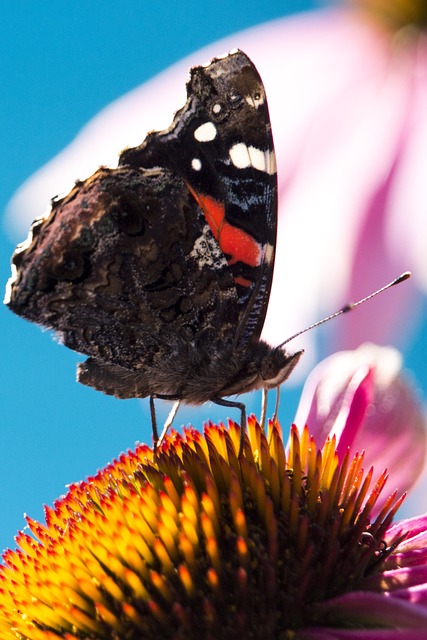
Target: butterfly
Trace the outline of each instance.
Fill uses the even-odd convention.
[[[241,410],[241,452],[243,448],[246,419],[245,403],[225,398],[258,389],[278,388],[289,376],[303,351],[289,354],[282,345],[274,348],[260,338],[268,305],[274,266],[277,225],[277,171],[265,88],[255,66],[244,52],[237,50],[190,70],[186,104],[177,112],[168,130],[149,133],[140,146],[122,151],[117,169],[101,167],[92,177],[78,183],[66,197],[53,200],[50,214],[34,221],[27,240],[15,249],[5,302],[14,313],[55,331],[64,345],[90,357],[78,366],[77,381],[118,398],[150,398],[155,445],[158,439],[154,407],[154,397],[196,405],[209,401],[229,407]]]

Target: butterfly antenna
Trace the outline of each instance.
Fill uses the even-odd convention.
[[[311,325],[288,338],[278,346],[279,348],[284,346],[284,345],[310,330],[321,325],[338,316],[352,310],[363,303],[369,300],[388,289],[406,280],[411,277],[411,272],[404,272],[404,273],[376,291],[354,303],[349,303],[336,312]]]

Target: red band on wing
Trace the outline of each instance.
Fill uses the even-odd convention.
[[[203,211],[214,236],[217,240],[224,254],[231,257],[227,259],[230,265],[239,261],[253,267],[259,266],[261,259],[261,248],[251,235],[241,229],[228,223],[225,218],[225,207],[223,203],[217,201],[209,196],[198,193],[194,191],[189,187],[197,202]],[[250,286],[251,282],[245,279],[241,278],[238,283],[246,286]]]

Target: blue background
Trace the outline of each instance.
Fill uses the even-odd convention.
[[[151,77],[185,55],[225,35],[283,15],[316,6],[314,2],[301,1],[251,0],[217,1],[209,4],[194,0],[176,2],[171,0],[114,2],[94,0],[87,2],[13,0],[0,5],[0,67],[2,94],[0,105],[1,155],[0,208],[4,210],[8,200],[23,181],[70,142],[84,124],[108,103]],[[51,503],[64,492],[65,485],[84,478],[139,440],[150,442],[148,401],[118,401],[75,383],[75,364],[82,358],[57,344],[49,336],[0,306],[1,361],[0,370],[2,394],[0,437],[0,549],[14,545],[13,536],[24,525],[23,512],[37,519],[43,518],[42,505]],[[425,383],[426,340],[421,344],[414,341],[406,354],[406,362]],[[212,407],[201,411],[182,409],[176,424],[191,422],[199,428],[205,416],[225,418],[228,412]],[[11,239],[1,230],[0,282],[5,282],[10,275],[9,259],[18,238]],[[298,393],[295,389],[282,392],[282,422],[290,421],[295,410]],[[259,410],[259,397],[248,397],[248,410]],[[160,420],[165,416],[169,407],[159,408]]]

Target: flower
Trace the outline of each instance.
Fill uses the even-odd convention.
[[[17,535],[18,550],[5,552],[0,573],[0,637],[24,640],[171,638],[287,638],[291,639],[401,637],[402,630],[421,638],[427,624],[426,590],[427,580],[425,544],[427,515],[393,525],[392,520],[403,499],[393,491],[376,517],[371,516],[386,481],[386,471],[374,479],[373,469],[364,473],[364,455],[344,455],[341,463],[335,448],[335,435],[319,450],[306,428],[300,433],[292,427],[290,451],[286,456],[278,423],[270,422],[267,437],[252,416],[242,458],[237,458],[240,430],[234,422],[227,428],[208,424],[203,435],[191,429],[169,435],[156,453],[143,444],[123,455],[87,481],[70,486],[68,493],[47,510],[45,525],[26,518],[32,535],[22,532]]]
[[[368,468],[372,465],[380,469],[389,468],[389,485],[405,491],[410,488],[423,470],[426,452],[425,420],[420,404],[415,398],[413,389],[401,371],[402,357],[395,348],[364,344],[355,350],[339,352],[327,358],[314,368],[306,381],[295,418],[295,424],[308,424],[318,446],[322,446],[327,437],[335,436],[337,441],[337,452],[341,461],[349,448],[353,452],[365,450],[365,464]]]
[[[333,339],[335,348],[352,347],[367,339],[385,344],[393,338],[404,310],[412,308],[411,318],[405,313],[405,327],[416,315],[416,292],[427,290],[427,271],[424,251],[427,199],[424,171],[427,161],[427,121],[426,112],[427,68],[426,3],[361,0],[345,5],[282,19],[233,35],[195,53],[105,109],[83,129],[72,144],[25,183],[10,203],[8,217],[10,225],[21,225],[20,236],[34,217],[42,212],[55,192],[67,191],[76,178],[88,177],[100,164],[115,164],[121,148],[139,144],[148,130],[168,127],[174,111],[184,102],[184,81],[189,67],[237,46],[253,57],[266,85],[276,146],[279,180],[280,220],[275,279],[263,337],[277,345],[289,335],[348,301],[362,296],[409,268],[414,274],[412,281],[368,304],[338,324]],[[308,348],[305,366],[315,359],[314,333],[303,337]]]

